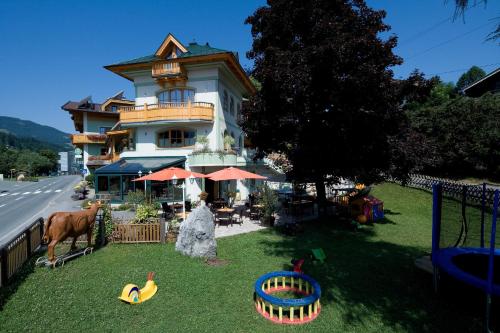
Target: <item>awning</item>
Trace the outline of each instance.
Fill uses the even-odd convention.
[[[185,157],[153,157],[135,158],[129,157],[131,158],[122,158],[118,161],[106,166],[100,168],[95,171],[95,175],[119,175],[123,174],[128,175],[137,175],[140,170],[144,175],[150,171],[154,172],[172,166],[179,166],[183,167],[186,159]]]

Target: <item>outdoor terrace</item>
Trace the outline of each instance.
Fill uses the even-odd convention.
[[[122,124],[127,123],[155,122],[162,121],[197,121],[214,122],[214,107],[213,103],[201,102],[174,103],[170,102],[168,103],[150,104],[146,104],[138,106],[132,106],[122,107],[119,109],[120,115],[120,120]]]

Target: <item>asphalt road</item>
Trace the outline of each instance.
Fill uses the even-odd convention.
[[[40,217],[47,218],[52,212],[78,210],[81,206],[81,201],[74,201],[69,197],[74,193],[73,188],[82,178],[79,176],[60,176],[43,179],[38,182],[22,182],[0,181],[0,247],[9,241],[26,227]]]

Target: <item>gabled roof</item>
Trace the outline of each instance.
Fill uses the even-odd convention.
[[[207,42],[205,45],[200,45],[194,42],[189,44],[186,48],[186,52],[178,56],[178,58],[188,58],[198,56],[207,55],[229,53],[233,53],[230,51],[211,47]],[[120,62],[110,65],[105,66],[105,68],[115,66],[135,64],[148,63],[156,61],[165,60],[165,59],[155,54],[151,54],[153,55],[149,55],[133,59]]]
[[[241,82],[247,91],[251,93],[255,93],[255,87],[246,74],[238,60],[238,54],[230,51],[211,47],[208,43],[201,45],[194,42],[190,43],[186,47],[179,42],[172,34],[169,34],[162,43],[158,50],[153,54],[105,66],[103,67],[129,80],[134,81],[126,72],[132,70],[147,70],[153,63],[161,61],[177,62],[187,64],[191,64],[211,62],[224,62]],[[180,52],[170,53],[175,59],[167,57],[168,51],[171,51],[173,46],[177,47]]]
[[[487,82],[485,81],[496,80],[500,80],[497,76],[499,76],[500,74],[500,67],[493,71],[482,78],[476,81],[463,89],[462,91],[467,95],[467,92],[476,88],[477,87],[477,89],[481,89],[481,87],[478,87],[478,86],[482,85]],[[488,90],[487,84],[483,87],[483,88]]]

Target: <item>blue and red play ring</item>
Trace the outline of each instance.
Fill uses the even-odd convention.
[[[319,314],[321,310],[320,300],[321,292],[320,285],[311,277],[302,273],[286,271],[278,271],[265,274],[258,278],[255,284],[255,294],[254,296],[255,306],[258,312],[267,319],[280,324],[303,324],[314,320]],[[304,296],[300,298],[289,299],[276,297],[271,294],[284,291],[290,291]]]

